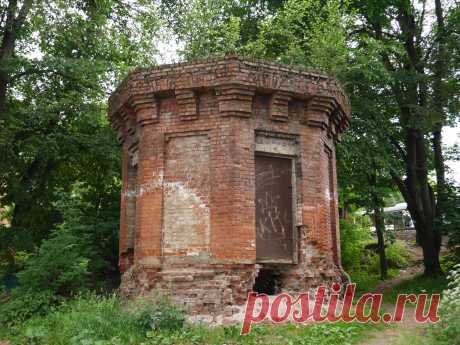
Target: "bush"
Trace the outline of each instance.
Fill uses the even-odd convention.
[[[48,291],[59,296],[69,297],[71,294],[87,287],[89,283],[88,260],[80,248],[82,240],[77,236],[73,234],[65,227],[61,227],[54,232],[50,239],[44,241],[35,255],[32,256],[26,263],[24,270],[18,273],[19,285],[18,292],[25,293]]]
[[[138,301],[136,316],[138,324],[143,328],[149,330],[156,331],[160,330],[175,331],[183,327],[185,322],[185,317],[183,311],[171,303],[170,300],[164,297],[158,297],[153,301],[142,300]]]
[[[365,246],[376,241],[371,235],[369,229],[359,225],[350,223],[342,219],[340,224],[341,236],[342,263],[345,270],[349,273],[351,278],[357,285],[357,289],[362,292],[369,291],[380,281],[380,270],[379,257],[377,253],[371,250],[366,250]],[[385,250],[386,254],[388,270],[388,278],[392,278],[398,274],[400,268],[407,267],[410,263],[410,257],[407,252],[404,241],[387,241]]]
[[[12,290],[8,301],[0,305],[0,319],[10,324],[21,322],[30,317],[35,313],[42,315],[60,302],[77,294],[91,290],[108,290],[112,287],[117,285],[118,273],[117,261],[118,205],[113,202],[105,210],[89,201],[94,199],[93,190],[80,184],[75,184],[70,193],[59,192],[59,201],[55,203],[55,207],[59,210],[63,218],[62,222],[53,229],[50,237],[42,241],[41,245],[32,253],[17,252],[15,259],[21,265],[16,264],[20,270],[16,275],[18,279],[18,285]]]
[[[445,208],[446,213],[442,223],[442,228],[444,233],[448,234],[449,240],[449,246],[451,250],[451,254],[456,263],[460,262],[460,187],[449,184],[448,189],[446,197],[447,198],[446,205],[450,206]]]
[[[392,276],[391,271],[397,270],[395,275],[397,275],[399,269],[404,268],[410,266],[411,260],[406,248],[406,244],[402,241],[397,240],[395,241],[386,243],[385,251],[389,278]],[[360,260],[363,265],[368,273],[379,274],[380,272],[380,265],[379,258],[378,254],[372,251],[367,251],[366,255]],[[364,243],[368,244],[369,242]]]
[[[365,228],[342,219],[340,222],[340,233],[341,247],[342,265],[346,271],[352,271],[356,268],[359,268],[361,265],[361,260],[365,252],[364,249],[364,245],[371,239],[371,235],[369,231]]]
[[[406,245],[403,241],[395,240],[397,241],[390,242],[387,246],[385,251],[386,255],[387,263],[389,268],[403,268],[408,267],[411,263],[411,258],[407,250]]]
[[[444,291],[440,308],[441,320],[431,328],[430,336],[433,344],[440,345],[460,344],[460,264],[456,264],[449,274],[448,279],[449,279],[448,288]]]
[[[49,311],[43,316],[39,316],[34,312],[33,317],[21,324],[10,327],[10,334],[16,334],[10,337],[12,344],[39,344],[68,345],[95,344],[99,345],[138,344],[150,338],[156,337],[160,334],[167,334],[182,329],[185,323],[184,314],[167,299],[159,298],[154,301],[141,300],[123,304],[116,295],[104,296],[99,296],[91,294],[80,295],[69,301],[64,301],[58,306]],[[45,301],[44,305],[48,307],[49,303]]]
[[[25,293],[17,296],[4,301],[0,307],[0,324],[3,324],[11,326],[22,322],[35,315],[44,315],[50,311],[53,305],[59,304],[60,299],[51,292],[49,291],[43,291],[45,292]]]
[[[74,294],[87,288],[89,284],[88,260],[82,254],[79,248],[80,239],[73,235],[66,228],[61,228],[49,239],[44,241],[37,252],[26,261],[24,269],[18,273],[19,286],[13,289],[8,301],[0,306],[0,320],[9,324],[20,323],[36,314],[43,315],[60,302]]]

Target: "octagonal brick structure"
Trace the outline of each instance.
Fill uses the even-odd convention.
[[[346,275],[341,268],[335,160],[335,146],[343,129],[348,125],[350,117],[349,101],[336,80],[323,73],[301,70],[290,66],[232,56],[204,61],[159,66],[132,72],[109,98],[109,117],[122,145],[123,158],[120,239],[120,269],[122,273],[121,291],[126,295],[139,295],[157,291],[170,295],[193,315],[208,315],[212,322],[218,315],[229,318],[236,312],[235,306],[243,305],[248,292],[254,289],[260,292],[302,292],[323,283],[344,280]]]

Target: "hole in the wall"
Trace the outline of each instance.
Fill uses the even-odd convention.
[[[274,295],[280,292],[281,287],[281,283],[280,274],[276,270],[263,268],[261,269],[256,277],[255,282],[253,287],[253,291],[259,293],[263,293],[269,295]]]

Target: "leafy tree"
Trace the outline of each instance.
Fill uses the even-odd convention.
[[[84,200],[102,213],[118,202],[119,194],[120,155],[114,134],[106,119],[106,100],[109,92],[130,68],[154,63],[154,43],[159,24],[155,5],[147,1],[126,1],[120,0],[100,1],[82,0],[69,2],[61,0],[43,2],[31,1],[0,0],[0,60],[0,95],[4,94],[4,101],[0,108],[0,204],[11,209],[10,220],[11,226],[0,231],[0,257],[6,257],[12,263],[11,257],[23,250],[31,253],[46,239],[45,246],[59,245],[55,229],[69,223],[67,216],[57,205],[59,192],[72,194],[76,184],[81,183],[89,190]],[[110,214],[110,220],[92,217],[92,230],[97,234],[107,223],[114,227],[109,232],[103,231],[111,244],[116,238],[116,226],[119,212]],[[86,250],[95,249],[94,255],[108,258],[102,247],[89,246]],[[110,264],[115,265],[116,246],[110,245]]]
[[[439,256],[441,233],[447,222],[448,197],[441,134],[441,128],[458,118],[458,100],[455,96],[459,89],[458,77],[459,55],[459,6],[455,3],[447,4],[437,0],[432,10],[428,1],[412,2],[408,0],[368,1],[355,0],[346,2],[313,0],[293,1],[288,0],[274,13],[259,21],[256,38],[244,42],[245,32],[237,25],[241,19],[221,15],[219,6],[211,21],[205,18],[206,25],[199,29],[210,28],[216,32],[205,40],[206,49],[196,49],[197,37],[186,37],[184,57],[201,56],[234,51],[314,68],[320,68],[336,74],[353,97],[353,115],[354,121],[363,121],[361,137],[354,137],[354,143],[363,148],[371,142],[379,158],[385,176],[390,176],[407,203],[424,253],[425,274],[440,274]],[[214,37],[228,37],[232,38],[223,46]],[[201,18],[191,12],[192,22],[201,23]],[[430,181],[429,174],[434,169],[436,181]],[[430,10],[434,11],[434,17],[429,17]]]
[[[388,175],[385,170],[385,162],[376,156],[375,143],[365,142],[371,145],[355,145],[354,140],[345,140],[338,154],[338,171],[340,178],[341,194],[344,195],[342,202],[351,203],[356,206],[364,208],[371,214],[376,231],[377,237],[377,251],[379,256],[381,280],[387,279],[387,265],[385,249],[385,222],[383,208],[385,205],[385,197],[391,193],[394,187]],[[353,138],[349,136],[346,138]]]
[[[240,1],[228,0],[194,0],[190,1],[178,0],[162,0],[160,8],[162,16],[180,43],[184,43],[185,47],[179,52],[187,59],[192,59],[206,57],[210,55],[221,55],[230,52],[250,53],[245,46],[256,40],[260,32],[260,22],[266,18],[275,14],[282,6],[285,1],[273,0],[244,0]]]
[[[422,0],[419,7],[410,1],[352,1],[351,5],[358,17],[352,32],[356,44],[370,42],[369,48],[375,47],[379,53],[379,61],[386,71],[388,76],[386,88],[390,90],[392,113],[387,124],[383,129],[390,142],[389,152],[400,164],[390,168],[391,176],[407,203],[424,253],[425,274],[432,275],[440,273],[439,255],[443,222],[446,209],[445,197],[446,191],[444,160],[441,145],[441,128],[458,115],[458,105],[454,100],[458,87],[455,72],[458,68],[457,57],[453,54],[447,54],[447,46],[455,43],[459,28],[455,21],[450,19],[458,9],[435,1],[435,22],[431,25],[427,10],[428,2]],[[436,173],[436,190],[434,190],[428,175],[433,166]],[[446,24],[444,10],[448,11]],[[387,132],[386,128],[392,128],[393,132]]]

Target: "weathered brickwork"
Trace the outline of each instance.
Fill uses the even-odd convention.
[[[210,209],[209,205],[210,185],[209,137],[205,134],[187,134],[183,136],[175,136],[167,138],[166,152],[165,173],[163,187],[164,193],[163,218],[163,255],[197,255],[204,254],[209,255],[210,232]]]
[[[123,147],[123,157],[120,241],[120,268],[123,273],[121,290],[127,295],[147,294],[157,290],[170,295],[189,310],[190,314],[206,317],[206,321],[225,321],[238,311],[235,306],[243,304],[261,270],[270,270],[276,277],[277,289],[298,293],[324,282],[344,279],[340,258],[335,161],[335,146],[343,129],[348,125],[350,110],[348,100],[335,80],[321,73],[297,70],[289,66],[231,56],[201,62],[162,66],[132,72],[109,99],[109,117]],[[258,259],[261,248],[256,248],[259,224],[256,214],[256,155],[279,157],[292,161],[292,177],[287,196],[292,196],[292,229],[280,228],[282,232],[288,231],[293,242],[289,247],[289,261],[274,259],[266,263]],[[270,215],[280,221],[275,207]]]

